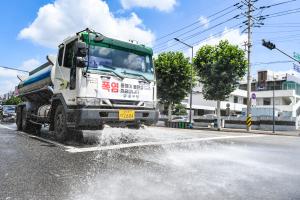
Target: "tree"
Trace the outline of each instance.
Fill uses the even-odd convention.
[[[168,111],[169,121],[171,118],[171,111],[174,104],[179,104],[187,95],[191,89],[191,80],[194,76],[192,76],[191,66],[189,63],[189,58],[184,57],[183,53],[177,52],[168,52],[164,53],[158,54],[158,58],[154,60],[157,79],[158,97],[160,100],[160,102],[168,106]]]
[[[184,105],[180,104],[176,104],[172,114],[175,115],[187,115],[186,107]]]
[[[18,97],[14,96],[12,96],[12,97],[5,101],[4,104],[5,105],[17,105],[23,101]]]
[[[247,62],[244,51],[237,46],[229,44],[227,40],[225,41],[220,41],[218,45],[214,46],[206,45],[200,48],[197,52],[196,56],[194,60],[194,65],[197,71],[198,76],[200,77],[200,81],[203,85],[203,95],[205,99],[210,100],[217,100],[218,131],[220,129],[220,101],[224,101],[230,94],[230,93],[234,91],[242,77],[246,74],[247,66]]]

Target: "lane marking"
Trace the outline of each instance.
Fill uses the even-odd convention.
[[[5,128],[11,130],[16,130],[12,128],[1,124],[0,125],[1,128]]]
[[[38,136],[32,135],[29,134],[24,132],[18,131],[16,132],[22,136],[31,138],[39,140],[47,143],[52,144],[65,150],[66,149],[70,148],[70,146],[67,146],[55,141],[43,138]]]
[[[0,124],[0,128],[5,128],[11,130],[16,131],[16,133],[24,137],[27,137],[39,140],[47,143],[52,144],[65,150],[65,149],[72,148],[72,145],[71,147],[69,146],[64,145],[55,141],[43,138],[38,136],[32,135],[29,134],[21,131],[19,131],[13,128]]]
[[[217,137],[201,138],[187,139],[181,140],[177,140],[158,142],[151,142],[137,143],[123,144],[107,146],[89,147],[85,147],[81,148],[73,147],[66,149],[67,152],[74,153],[88,152],[97,151],[102,151],[120,149],[136,147],[155,146],[169,145],[174,144],[178,144],[191,143],[203,141],[222,140],[227,139],[246,138],[267,137],[264,135],[244,135],[242,136],[223,136]]]

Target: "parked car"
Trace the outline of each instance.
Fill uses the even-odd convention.
[[[174,122],[189,122],[189,118],[186,116],[175,116],[177,117],[173,117],[171,121]]]
[[[203,117],[212,119],[217,118],[217,115],[215,114],[206,114],[201,117]]]
[[[16,113],[15,110],[16,106],[14,105],[3,105],[2,110],[2,112],[1,117],[3,122],[14,122],[16,117]]]

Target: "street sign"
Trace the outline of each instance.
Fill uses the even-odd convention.
[[[293,64],[293,68],[295,71],[300,73],[300,66],[294,63]]]
[[[256,94],[254,93],[253,92],[251,96],[254,101],[256,98]]]
[[[252,119],[249,115],[246,120],[246,124],[249,128],[252,124]]]
[[[296,60],[300,61],[300,54],[295,52],[293,52],[293,56]]]

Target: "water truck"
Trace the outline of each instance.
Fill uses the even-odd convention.
[[[158,116],[155,72],[152,59],[153,52],[152,49],[142,45],[122,41],[110,38],[89,29],[85,29],[66,39],[58,46],[58,52],[57,56],[47,56],[47,62],[30,72],[28,78],[19,78],[20,82],[16,88],[16,92],[23,102],[16,107],[16,122],[18,130],[34,133],[38,133],[43,125],[49,126],[49,131],[52,131],[58,141],[63,142],[67,140],[74,132],[82,130],[102,130],[105,124],[115,127],[120,127],[139,128],[142,124],[151,125],[157,122]]]

